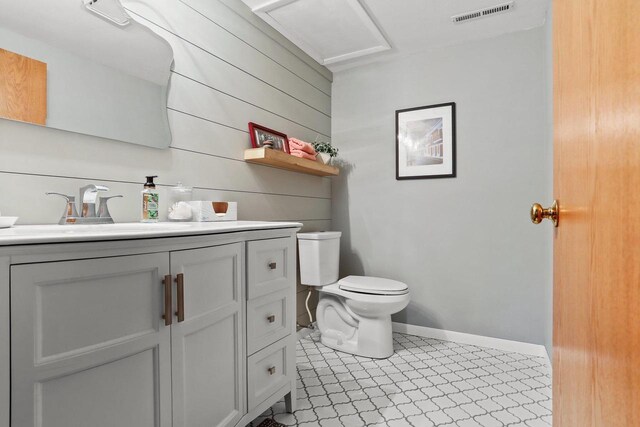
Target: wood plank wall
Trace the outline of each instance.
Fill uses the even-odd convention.
[[[110,208],[117,222],[139,220],[139,195],[145,175],[157,174],[162,201],[167,188],[179,181],[194,187],[194,196],[199,199],[218,199],[238,202],[240,220],[293,220],[303,222],[305,230],[325,230],[331,227],[331,180],[245,163],[242,151],[250,145],[246,123],[253,121],[302,139],[313,141],[317,135],[329,140],[331,133],[331,95],[332,75],[250,12],[240,0],[124,0],[123,4],[135,19],[147,25],[170,43],[174,50],[175,64],[171,79],[168,110],[173,136],[172,148],[159,150],[0,119],[0,213],[19,216],[21,224],[56,223],[65,205],[61,199],[44,196],[46,190],[76,195],[79,187],[89,182],[109,185],[112,194],[123,194],[126,198],[112,200]],[[299,322],[306,325],[307,319],[303,305],[306,289],[299,287]]]

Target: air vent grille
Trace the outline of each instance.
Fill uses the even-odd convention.
[[[469,12],[452,16],[451,20],[455,23],[461,23],[473,20],[492,15],[509,11],[514,8],[514,1],[510,1],[510,2],[499,4],[498,5],[483,9]]]

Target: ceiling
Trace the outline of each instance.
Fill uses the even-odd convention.
[[[243,0],[255,13],[316,60],[334,72],[393,56],[410,54],[438,47],[498,36],[502,34],[534,28],[544,25],[550,0],[516,0],[513,9],[507,12],[461,23],[452,23],[452,16],[505,3],[509,0],[258,0]]]

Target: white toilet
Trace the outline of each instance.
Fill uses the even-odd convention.
[[[374,358],[387,358],[393,354],[391,315],[403,309],[408,305],[410,298],[408,286],[401,282],[382,278],[361,276],[348,276],[338,281],[340,240],[341,232],[298,233],[301,284],[317,287],[319,292],[319,301],[316,313],[317,325],[321,335],[321,342],[328,347],[356,355]]]

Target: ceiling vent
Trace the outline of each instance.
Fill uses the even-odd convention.
[[[454,23],[461,23],[493,15],[510,11],[514,8],[514,0],[509,2],[503,3],[490,7],[478,10],[456,15],[452,16],[451,18]]]

